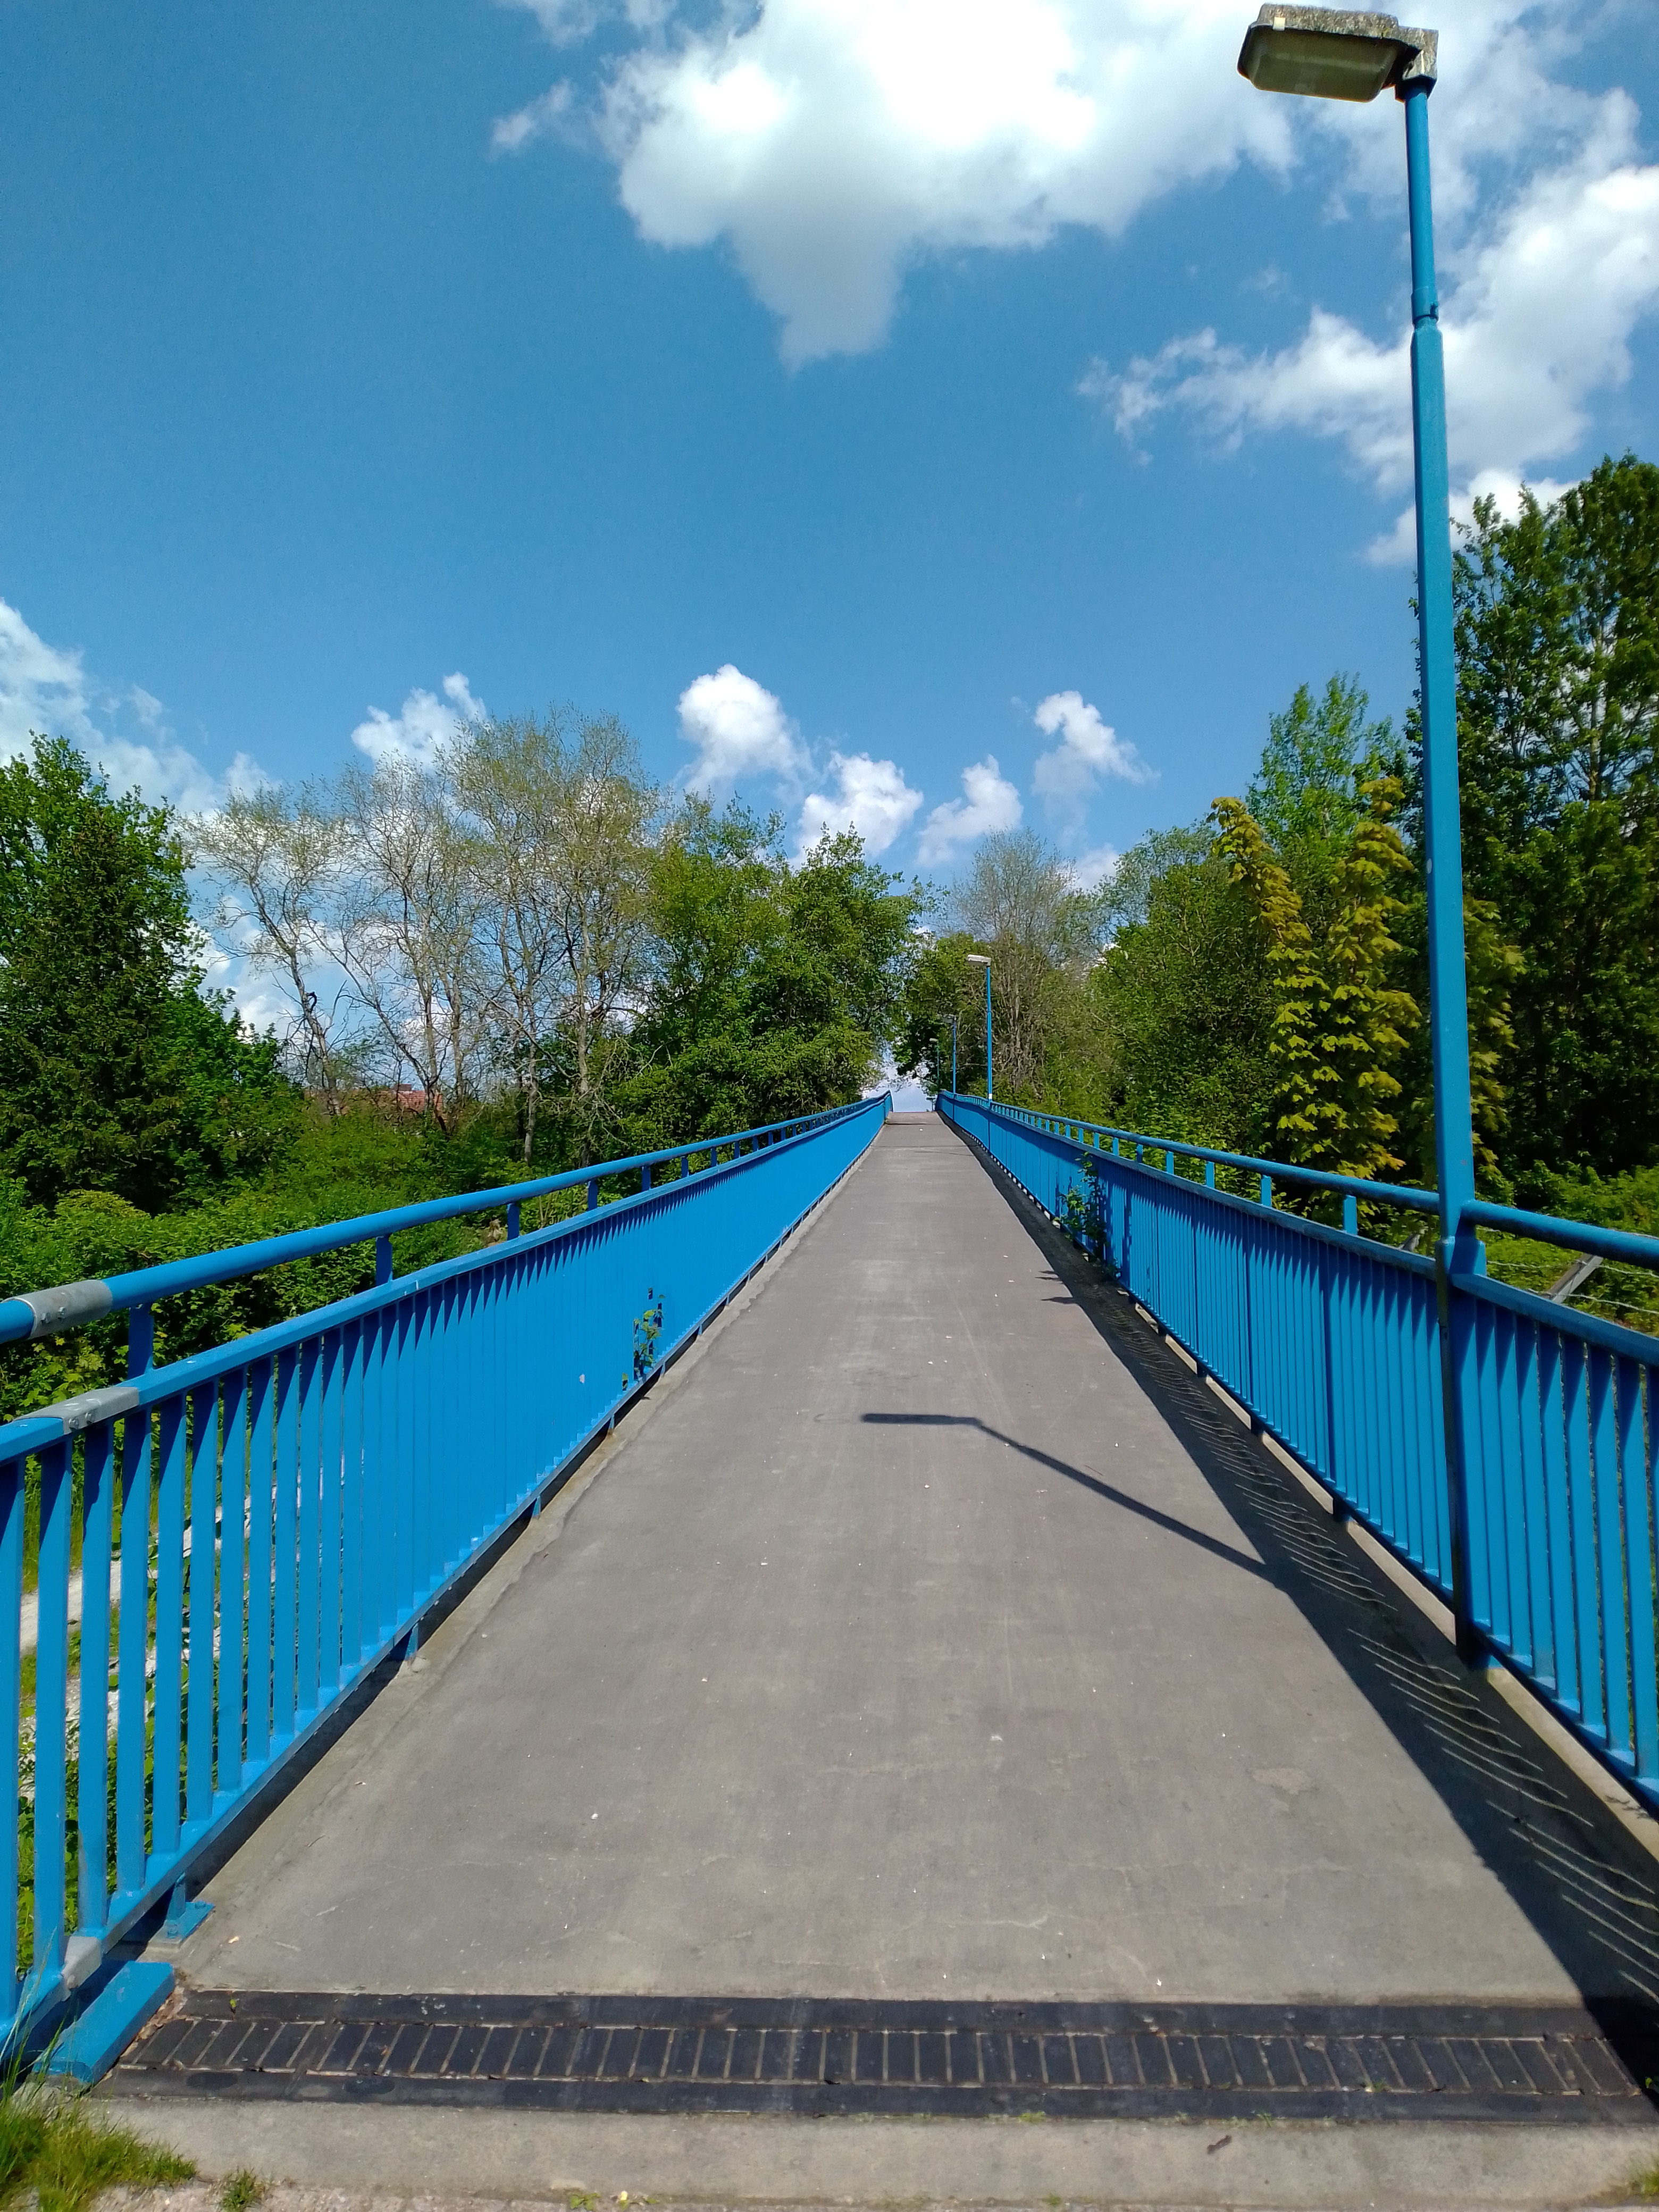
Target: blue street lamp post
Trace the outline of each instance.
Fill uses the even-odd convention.
[[[988,1103],[994,1099],[993,1064],[992,988],[991,962],[988,956],[974,953],[964,956],[968,963],[982,966],[985,971],[985,1015],[987,1073],[986,1097]]]
[[[957,1087],[957,1016],[953,1012],[951,1018],[951,1094],[955,1096]]]
[[[1237,66],[1257,88],[1367,102],[1391,85],[1404,108],[1412,270],[1412,366],[1420,697],[1430,976],[1430,1009],[1440,1234],[1437,1249],[1440,1325],[1453,1529],[1454,1601],[1459,1650],[1468,1660],[1478,1656],[1482,1644],[1470,1615],[1463,1395],[1468,1386],[1463,1323],[1452,1310],[1451,1277],[1480,1270],[1483,1255],[1464,1210],[1474,1195],[1458,780],[1454,629],[1443,361],[1434,267],[1427,109],[1437,69],[1437,35],[1374,12],[1284,4],[1268,1],[1247,33]]]

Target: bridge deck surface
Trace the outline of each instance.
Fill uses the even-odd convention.
[[[1653,1868],[1226,1410],[961,1139],[935,1121],[896,1122],[725,1324],[632,1415],[561,1523],[545,1516],[209,1886],[218,1909],[182,1955],[196,1983],[234,1988],[1236,2001],[1552,2002],[1656,1985]]]

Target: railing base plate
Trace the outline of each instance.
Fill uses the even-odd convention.
[[[120,1967],[90,2004],[52,2044],[45,2057],[42,2071],[89,2085],[100,2080],[171,1995],[174,1982],[174,1968],[161,1961],[134,1960]]]

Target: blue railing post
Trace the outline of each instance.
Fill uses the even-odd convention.
[[[9,1622],[19,1620],[22,1598],[26,1504],[25,1460],[16,1456],[0,1463],[0,1617]],[[18,2003],[19,1931],[16,1905],[20,1874],[19,1824],[15,1814],[0,1824],[0,2002],[10,2014]],[[9,1635],[0,1638],[0,1771],[15,1778],[19,1771],[21,1638]]]
[[[153,1306],[144,1304],[133,1306],[129,1312],[126,1374],[129,1382],[149,1372],[153,1364],[155,1337]]]
[[[1474,1196],[1457,753],[1455,665],[1443,360],[1434,259],[1428,125],[1429,76],[1417,76],[1398,88],[1405,114],[1413,285],[1411,351],[1416,510],[1420,703],[1436,1156],[1441,1221],[1437,1257],[1457,1646],[1470,1662],[1485,1649],[1472,1613],[1468,1475],[1474,1416],[1468,1325],[1450,1277],[1474,1270],[1477,1239],[1464,1211]]]

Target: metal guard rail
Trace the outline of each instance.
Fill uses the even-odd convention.
[[[704,1153],[717,1165],[720,1149],[757,1149],[811,1129],[847,1109],[840,1109],[510,1185],[403,1206],[106,1278],[82,1280],[0,1301],[0,1345],[59,1334],[122,1310],[133,1314],[140,1329],[139,1358],[129,1361],[129,1374],[149,1365],[147,1316],[155,1304],[167,1297],[234,1280],[294,1261],[372,1241],[376,1246],[377,1282],[392,1278],[391,1237],[402,1231],[483,1212],[505,1212],[507,1237],[517,1237],[523,1204],[560,1191],[585,1186],[588,1211],[599,1209],[600,1182],[638,1172],[642,1190],[652,1188],[654,1169],[672,1164],[682,1179],[693,1172],[691,1163]]]
[[[1249,1413],[1417,1574],[1649,1804],[1659,1808],[1658,1564],[1659,1340],[1468,1271],[1447,1273],[1448,1358],[1462,1495],[1449,1482],[1436,1260],[1358,1235],[1352,1222],[1359,1201],[1433,1208],[1434,1193],[1401,1191],[945,1093],[937,1105],[1046,1210],[1108,1258],[1124,1287]],[[1659,1265],[1659,1242],[1478,1202],[1465,1219],[1650,1266]],[[1216,1161],[1340,1191],[1347,1222],[1340,1231],[1272,1207],[1213,1188]],[[1209,1164],[1204,1183],[1175,1172],[1177,1154]],[[1165,1155],[1160,1169],[1138,1157],[1149,1150]]]
[[[0,1771],[15,1774],[18,1818],[0,1826],[0,2046],[43,2033],[109,1980],[111,1945],[170,1892],[180,1916],[186,1872],[368,1674],[402,1644],[412,1651],[425,1613],[701,1328],[860,1156],[891,1109],[885,1095],[799,1121],[459,1200],[444,1200],[111,1279],[109,1304],[143,1308],[169,1291],[409,1225],[644,1167],[640,1193],[402,1277],[224,1346],[0,1427]],[[38,1468],[38,1636],[33,1723],[22,1717],[25,1528]],[[81,1534],[81,1643],[72,1690],[71,1559],[73,1532]],[[650,1166],[709,1153],[708,1167],[653,1183]],[[20,1850],[33,1832],[33,1879],[20,1892]],[[33,1923],[24,1956],[19,1913]]]

